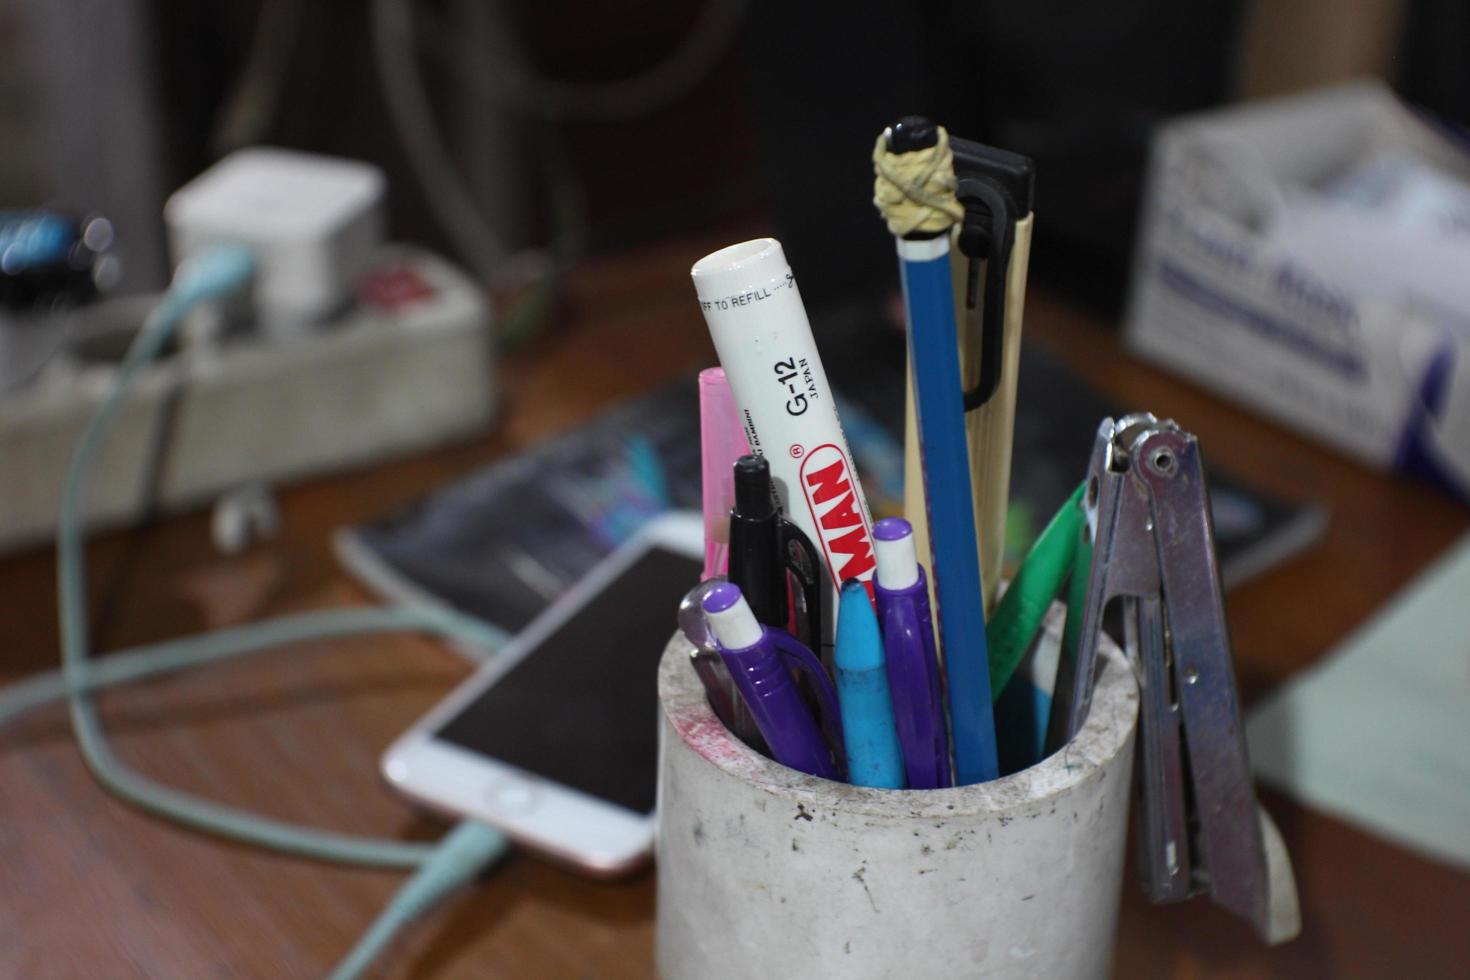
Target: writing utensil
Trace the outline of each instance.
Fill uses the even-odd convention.
[[[702,370],[698,376],[701,444],[702,499],[705,534],[705,553],[703,579],[726,573],[729,542],[730,513],[735,501],[732,467],[737,459],[749,453],[749,447],[723,368],[713,367]]]
[[[1081,506],[1086,484],[1082,483],[1058,510],[1033,544],[986,624],[990,658],[990,683],[993,699],[998,701],[1018,666],[1035,639],[1050,607],[1073,568],[1079,533],[1085,522]]]
[[[1003,774],[1009,774],[1034,765],[1048,754],[1048,743],[1053,727],[1054,704],[1070,704],[1069,696],[1056,694],[1069,689],[1068,683],[1062,680],[1063,665],[1076,662],[1086,609],[1091,560],[1091,545],[1085,518],[1076,521],[1076,532],[1066,590],[1066,618],[1059,646],[1049,643],[1039,631],[1032,653],[1023,657],[995,702],[999,757]],[[1001,616],[1009,590],[997,606],[997,618]],[[1046,558],[1049,563],[1060,559],[1059,552]],[[997,641],[992,639],[992,652],[996,649]]]
[[[1063,636],[1063,657],[1071,662],[1075,661],[1080,640],[1082,623],[1086,603],[1093,553],[1092,536],[1085,510],[1079,502],[1079,510],[1083,511],[1083,520],[1078,524],[1073,556],[1073,564],[1068,583],[1066,617]]]
[[[777,762],[808,774],[835,780],[842,779],[841,731],[840,712],[832,682],[813,653],[783,630],[759,624],[737,585],[728,582],[715,585],[707,593],[702,604],[709,627],[732,679]],[[813,680],[825,726],[812,716],[792,675],[792,669],[802,670]]]
[[[939,642],[947,677],[956,785],[965,785],[997,778],[998,767],[984,618],[984,592],[980,576],[971,488],[971,476],[950,276],[950,227],[962,211],[953,195],[953,177],[944,130],[916,117],[909,117],[884,132],[873,155],[878,177],[874,187],[880,204],[898,186],[901,200],[919,206],[912,208],[895,207],[888,226],[895,233],[907,321],[915,409],[939,619]]]
[[[764,457],[744,455],[733,466],[734,505],[729,514],[728,580],[740,587],[757,620],[765,625],[786,628],[810,647],[817,648],[820,644],[822,616],[820,558],[810,540],[790,521],[777,512],[768,463]],[[799,582],[802,601],[800,607],[805,623],[802,629],[791,628],[793,606],[787,571]]]
[[[836,406],[793,275],[777,240],[759,239],[723,248],[695,262],[691,275],[701,307],[744,424],[751,452],[766,457],[782,510],[821,551],[825,606],[836,608],[837,584],[849,578],[870,579],[874,568],[870,515],[837,414]],[[831,616],[823,626],[822,646],[830,648],[833,624]]]
[[[918,564],[912,527],[904,518],[886,518],[874,524],[875,550],[877,565],[874,581],[874,596],[882,631],[887,671],[897,733],[903,754],[908,787],[912,789],[944,788],[952,785],[950,753],[927,582],[923,568]]]
[[[955,227],[954,240],[964,260],[952,262],[952,291],[961,320],[960,355],[966,382],[966,424],[971,456],[972,482],[982,580],[987,586],[987,612],[993,607],[1005,552],[1005,538],[1022,324],[1033,219],[1034,163],[1025,156],[956,137],[949,142],[954,155],[957,198],[965,209],[965,218]]]
[[[959,324],[959,353],[966,392],[966,427],[971,458],[973,498],[982,581],[987,587],[987,614],[993,607],[1003,564],[1022,320],[1033,217],[1035,167],[1026,156],[951,136],[956,198],[964,213],[951,230],[951,283]],[[928,554],[928,528],[925,520],[921,473],[910,388],[905,420],[905,511],[914,524],[919,553]]]
[[[836,686],[842,717],[849,781],[854,785],[878,788],[903,788],[906,782],[904,761],[897,731],[885,660],[885,650],[871,600],[862,581],[852,579],[843,584],[840,594],[835,648]]]
[[[1061,656],[1055,647],[1039,641],[1046,616],[1066,579],[1071,579],[1064,636],[1070,638],[1072,651],[1079,632],[1088,571],[1085,565],[1078,571],[1077,553],[1086,521],[1082,507],[1085,482],[1062,505],[1033,544],[987,622],[999,757],[1003,773],[1009,774],[1031,766],[1044,757],[1057,671]]]
[[[769,750],[744,701],[737,692],[710,630],[702,608],[703,599],[714,586],[725,580],[721,577],[703,580],[686,593],[679,606],[677,619],[680,630],[690,644],[689,654],[692,665],[706,692],[706,700],[717,717],[731,733],[757,751],[769,755]]]

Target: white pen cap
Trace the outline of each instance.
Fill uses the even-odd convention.
[[[729,246],[707,255],[695,263],[691,269],[691,276],[699,299],[703,301],[717,301],[743,293],[751,287],[786,278],[791,272],[779,240],[763,237]]]
[[[710,588],[703,601],[702,605],[710,630],[719,646],[726,650],[743,650],[755,645],[762,639],[763,631],[738,586],[728,582],[722,582]]]
[[[901,518],[886,518],[874,523],[873,532],[877,584],[885,589],[895,591],[912,587],[920,579],[913,533],[909,522]]]

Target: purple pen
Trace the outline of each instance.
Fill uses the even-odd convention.
[[[792,675],[792,666],[811,673],[822,709],[831,726],[840,724],[835,689],[815,655],[784,630],[759,624],[739,588],[730,582],[712,586],[702,602],[707,621],[734,683],[777,762],[806,773],[833,780],[841,779],[840,756],[834,758],[833,745],[841,746],[840,731],[833,742],[810,712]]]
[[[949,749],[931,613],[924,570],[917,561],[911,524],[902,518],[886,518],[874,524],[876,568],[874,594],[883,635],[887,669],[898,734],[910,789],[944,788],[952,785]]]

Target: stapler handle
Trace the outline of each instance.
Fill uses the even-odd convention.
[[[1176,694],[1199,821],[1198,835],[1210,869],[1207,886],[1215,901],[1257,925],[1264,934],[1269,916],[1265,854],[1242,725],[1215,551],[1208,494],[1197,440],[1180,430],[1154,430],[1134,445],[1135,472],[1152,489],[1159,571],[1172,650],[1173,687]]]

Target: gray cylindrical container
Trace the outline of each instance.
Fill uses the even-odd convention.
[[[959,978],[978,977],[1079,978],[1106,976],[1110,966],[1125,845],[1138,697],[1134,678],[1119,648],[1103,637],[1103,666],[1086,726],[1066,748],[1025,771],[988,783],[948,790],[906,791],[864,789],[807,776],[763,758],[731,735],[711,713],[681,635],[666,648],[658,676],[662,708],[659,791],[657,961],[663,980],[713,980],[717,978]],[[1060,622],[1054,615],[1041,642],[1058,643]]]

